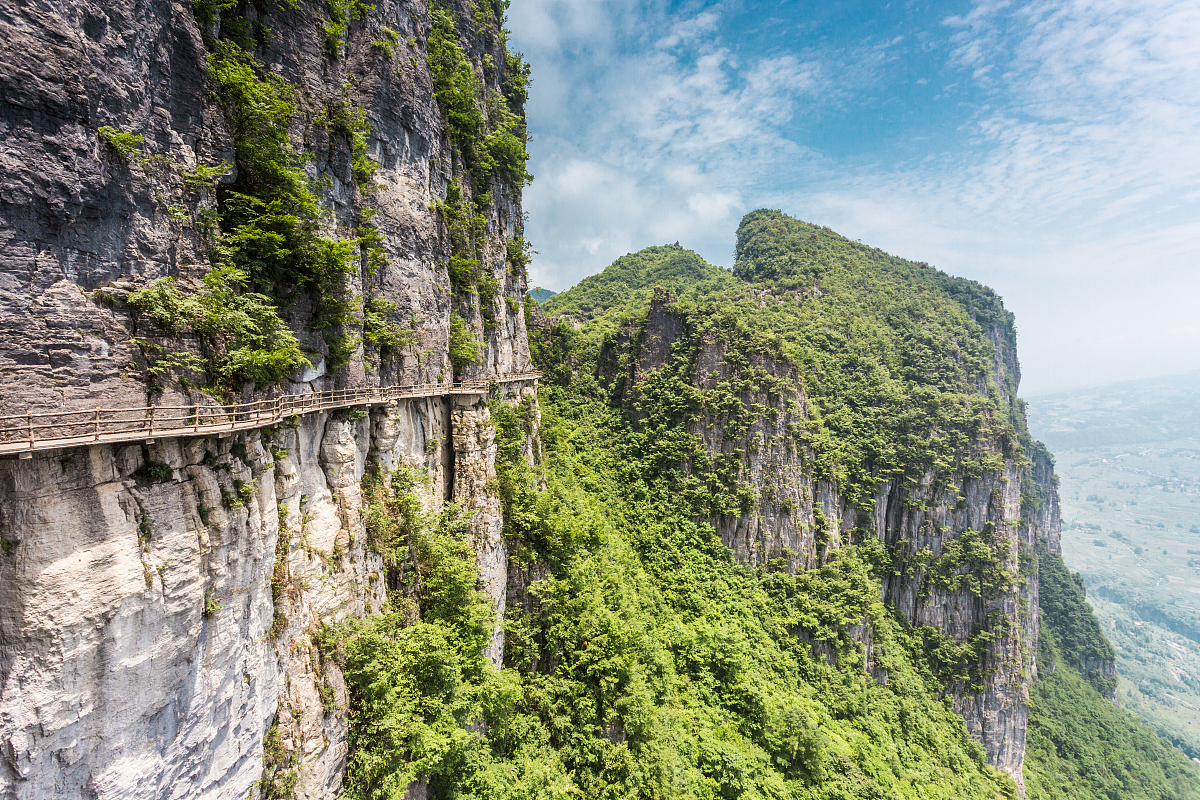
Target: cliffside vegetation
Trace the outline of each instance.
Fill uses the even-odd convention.
[[[454,508],[438,519],[417,519],[408,475],[393,476],[394,496],[374,502],[368,524],[398,566],[389,614],[330,635],[331,651],[340,652],[353,696],[347,797],[400,797],[408,781],[422,778],[436,797],[671,797],[954,798],[1015,796],[1011,782],[991,769],[958,720],[936,696],[928,668],[913,658],[914,636],[890,620],[879,600],[868,549],[850,548],[816,571],[794,575],[738,566],[713,532],[673,505],[666,482],[646,475],[630,424],[595,399],[566,394],[543,408],[544,473],[537,475],[520,454],[530,408],[493,407],[501,437],[500,473],[507,532],[517,563],[537,573],[521,597],[510,597],[504,670],[495,671],[478,656],[486,606],[472,600],[471,555],[453,529]],[[877,626],[875,663],[890,676],[883,686],[863,671],[862,653],[848,630],[866,618]],[[813,638],[828,642],[832,660],[813,653]]]
[[[278,381],[307,361],[277,310],[282,305],[295,305],[301,296],[307,296],[312,306],[310,327],[324,334],[329,350],[328,365],[335,370],[347,362],[360,341],[351,329],[360,324],[361,299],[348,295],[347,280],[361,268],[360,242],[324,232],[326,213],[304,169],[305,159],[292,142],[288,130],[299,110],[296,89],[266,68],[255,52],[262,43],[243,35],[248,25],[235,4],[195,3],[197,20],[219,25],[220,39],[206,35],[208,78],[233,130],[234,164],[199,165],[185,182],[192,207],[182,206],[180,213],[191,217],[205,239],[213,271],[202,280],[208,290],[186,299],[173,278],[162,278],[130,297],[130,303],[165,333],[178,336],[191,331],[200,336],[205,363],[190,373],[205,375],[213,389],[235,389],[247,380],[262,384]],[[315,120],[354,142],[362,138],[363,116],[346,110],[344,102],[321,112]],[[373,170],[359,146],[354,170],[365,190]],[[244,288],[253,288],[256,314],[239,314]],[[206,317],[174,311],[196,303],[209,307]],[[233,337],[222,335],[229,326],[212,322],[214,317],[237,319]],[[230,166],[236,169],[236,180],[229,185],[215,182]],[[163,369],[162,360],[148,357],[151,369]],[[209,192],[215,192],[215,205],[202,202]]]
[[[1118,703],[1194,758],[1200,758],[1200,609],[1194,601],[1200,562],[1200,472],[1197,468],[1195,440],[1200,437],[1200,374],[1125,383],[1038,398],[1030,419],[1055,446],[1062,481],[1063,561],[1079,569],[1088,586],[1088,597],[1115,649],[1119,674]]]
[[[327,633],[327,647],[343,662],[351,692],[351,751],[347,797],[396,798],[415,780],[436,797],[845,798],[1016,797],[1016,784],[993,768],[951,707],[951,685],[980,681],[1003,620],[962,642],[910,626],[881,600],[881,580],[903,566],[867,526],[831,542],[829,521],[815,511],[821,550],[815,568],[791,572],[784,557],[754,568],[738,562],[706,520],[714,514],[751,515],[775,499],[757,496],[745,479],[743,453],[712,453],[692,429],[710,413],[735,438],[756,419],[783,413],[790,380],[805,389],[807,421],[790,429],[791,445],[815,471],[864,507],[881,478],[915,481],[930,468],[981,473],[1023,456],[1024,430],[1008,385],[998,385],[992,338],[1012,329],[997,298],[982,288],[847,242],[830,232],[767,211],[746,218],[737,274],[716,268],[679,246],[648,248],[548,301],[546,311],[566,318],[530,333],[535,359],[542,371],[540,456],[532,465],[521,453],[534,424],[532,404],[492,403],[498,439],[497,473],[511,563],[503,669],[495,670],[479,656],[490,620],[470,577],[471,554],[457,532],[453,506],[437,518],[420,515],[408,473],[368,478],[369,526],[391,567],[389,613]],[[979,599],[1009,590],[1018,577],[986,526],[927,564],[932,577]],[[733,371],[725,376],[696,375],[699,352],[716,344]],[[1038,775],[1066,774],[1083,763],[1059,754],[1059,762],[1037,761]],[[1045,698],[1034,710],[1049,725],[1057,712]],[[1185,771],[1161,772],[1183,788],[1195,777]],[[768,240],[781,235],[798,246],[777,253]],[[754,391],[776,399],[774,406],[744,403]],[[643,366],[640,354],[652,350],[663,360]],[[1069,645],[1083,653],[1096,644],[1085,639]]]
[[[1059,555],[1045,552],[1039,560],[1039,606],[1043,623],[1054,632],[1055,645],[1064,662],[1085,677],[1103,697],[1112,697],[1116,687],[1115,675],[1105,675],[1102,665],[1112,666],[1115,659],[1114,649],[1105,636],[1096,617],[1086,602],[1082,578],[1069,572]]]
[[[273,38],[263,5],[219,0],[194,0],[191,7],[204,36],[208,85],[232,133],[232,163],[200,163],[176,176],[179,203],[170,206],[170,218],[194,230],[213,270],[209,274],[158,279],[128,298],[139,319],[142,350],[152,393],[172,378],[222,394],[241,389],[245,383],[270,384],[323,357],[330,372],[346,366],[364,343],[379,358],[397,353],[416,340],[370,293],[368,283],[388,263],[376,221],[376,164],[370,149],[371,125],[349,73],[340,93],[323,96],[284,77],[289,71],[270,68],[264,61]],[[528,63],[507,49],[503,23],[506,2],[455,7],[446,3],[430,4],[431,32],[423,44],[425,60],[453,154],[444,201],[436,203],[450,256],[447,269],[460,318],[480,317],[484,325],[464,329],[474,338],[495,330],[501,286],[490,248],[499,197],[515,200],[528,180],[524,108],[530,79]],[[376,6],[356,0],[339,0],[310,7],[293,1],[285,4],[292,13],[317,15],[327,70],[338,70],[355,35],[361,39]],[[143,152],[143,138],[105,126],[96,133],[113,158],[126,166],[164,158]],[[509,278],[519,273],[529,259],[519,222],[514,241],[500,241]],[[328,139],[330,164],[313,169],[309,146],[317,133]],[[384,26],[384,38],[375,43],[389,62],[395,57],[400,35]],[[325,345],[302,350],[293,330],[318,332]],[[456,370],[474,362],[469,347],[457,347]],[[349,158],[349,174],[338,177],[338,153]],[[169,341],[191,338],[196,346],[181,347]]]
[[[1168,799],[1200,798],[1200,786],[1196,766],[1176,748],[1109,700],[1116,681],[1094,669],[1081,675],[1079,665],[1101,659],[1112,663],[1113,653],[1084,597],[1081,588],[1056,554],[1044,553],[1041,557],[1040,601],[1043,612],[1038,658],[1039,679],[1033,689],[1027,743],[1026,779],[1028,800],[1089,800],[1093,798]]]
[[[502,22],[507,3],[483,3],[476,9],[475,22],[488,21],[478,32],[498,40],[501,65],[488,52],[483,59],[485,77],[493,77],[500,71],[500,91],[491,90],[477,77],[476,66],[461,46],[458,16],[441,2],[430,3],[431,31],[428,38],[426,59],[434,87],[434,95],[446,122],[446,133],[456,155],[455,176],[448,185],[445,201],[436,206],[447,233],[452,255],[448,267],[453,292],[464,302],[474,293],[488,332],[496,326],[494,303],[500,287],[484,254],[485,211],[495,200],[496,191],[516,196],[532,178],[526,167],[528,160],[524,111],[530,79],[529,67],[520,54],[508,52]],[[524,267],[527,248],[519,223],[516,238],[510,243],[506,255],[509,269]],[[477,38],[473,32],[467,31],[462,38]],[[455,364],[456,371],[465,367],[468,362]]]
[[[830,231],[769,210],[748,214],[738,230],[738,259],[732,276],[678,247],[652,248],[616,261],[608,270],[547,301],[545,313],[594,321],[579,358],[597,358],[599,348],[614,346],[619,327],[637,324],[649,305],[655,285],[679,294],[672,311],[684,318],[696,344],[715,339],[738,354],[725,360],[744,365],[755,355],[791,365],[806,396],[808,421],[794,431],[796,444],[813,450],[816,476],[836,484],[852,501],[868,505],[878,482],[895,477],[911,487],[931,468],[945,477],[961,466],[975,476],[1021,454],[1012,386],[998,385],[993,374],[994,347],[986,334],[1011,335],[1011,317],[991,290],[848,240]],[[699,408],[734,404],[737,387],[729,383],[704,394],[685,388],[694,381],[694,354],[670,370],[678,400],[670,409],[671,425],[696,419]],[[573,335],[562,325],[533,345],[544,348]],[[622,366],[601,389],[623,393]],[[739,414],[747,425],[766,410],[746,409]]]

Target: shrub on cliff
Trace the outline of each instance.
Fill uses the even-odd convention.
[[[129,296],[128,303],[165,333],[178,336],[190,331],[198,336],[207,359],[203,365],[213,386],[236,388],[247,381],[261,384],[279,381],[300,367],[309,364],[295,336],[279,317],[276,306],[264,295],[245,290],[248,275],[227,265],[213,270],[204,277],[198,290],[189,294],[182,293],[171,276],[157,279]],[[150,367],[154,368],[159,358],[152,355]]]
[[[477,203],[487,197],[493,178],[517,191],[533,178],[527,170],[526,132],[521,114],[529,81],[529,69],[518,54],[506,53],[500,102],[490,102],[477,78],[475,68],[459,44],[454,12],[433,2],[430,9],[431,30],[428,41],[427,61],[434,86],[436,100],[446,119],[449,138],[461,154],[472,179],[472,187]]]

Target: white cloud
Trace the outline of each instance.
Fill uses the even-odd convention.
[[[961,29],[955,35],[955,59],[977,69],[992,68],[1004,78],[988,84],[1004,105],[979,119],[977,129],[988,154],[965,181],[959,198],[974,210],[998,212],[1013,220],[1060,218],[1075,212],[1093,213],[1098,224],[1120,215],[1151,211],[1192,188],[1200,176],[1200,149],[1194,141],[1200,118],[1200,5],[1174,0],[1037,0],[1023,5],[979,4],[967,20],[947,20]]]
[[[694,43],[703,35],[710,34],[716,30],[720,20],[720,16],[716,10],[708,10],[689,18],[676,22],[668,34],[657,42],[656,46],[662,49],[671,49],[681,45]]]
[[[721,254],[720,262],[730,262],[728,239],[745,209],[743,195],[781,156],[804,158],[804,151],[781,132],[792,118],[797,100],[813,92],[821,82],[819,66],[791,54],[745,60],[719,44],[720,7],[674,17],[664,3],[633,11],[630,4],[575,3],[568,0],[538,0],[511,8],[514,37],[533,63],[535,83],[529,112],[538,134],[530,144],[536,178],[524,197],[531,219],[526,233],[540,252],[531,268],[531,278],[553,288],[566,288],[632,249],[677,240]],[[541,76],[549,74],[553,85],[546,91]],[[594,28],[608,32],[593,38],[586,33]]]
[[[726,192],[695,193],[687,199],[688,208],[701,224],[709,224],[726,219],[730,216],[731,212],[742,207],[739,195],[735,193]]]
[[[1194,212],[1200,181],[1200,5],[1191,0],[983,0],[918,46],[948,55],[942,102],[974,102],[955,138],[900,164],[836,161],[808,147],[796,132],[810,103],[855,110],[911,41],[889,36],[844,53],[780,52],[752,56],[722,40],[723,7],[677,15],[666,1],[519,0],[511,9],[515,39],[533,61],[534,183],[526,192],[530,236],[540,253],[530,269],[534,281],[559,290],[642,246],[678,240],[716,262],[729,265],[737,219],[750,208],[769,206],[830,226],[843,234],[993,285],[1017,313],[1027,386],[1031,391],[1200,367],[1196,306],[1200,306],[1200,227]]]
[[[984,74],[993,102],[974,122],[976,147],[958,154],[939,170],[898,170],[880,179],[881,192],[924,209],[939,227],[981,233],[977,241],[959,242],[944,252],[944,265],[994,284],[1018,312],[1028,385],[1034,390],[1169,372],[1200,366],[1195,320],[1200,298],[1200,224],[1184,203],[1200,181],[1200,48],[1200,5],[1168,0],[1036,0],[1027,4],[979,3],[966,18],[946,20],[954,28],[955,60]],[[978,246],[993,243],[998,249],[989,253]]]

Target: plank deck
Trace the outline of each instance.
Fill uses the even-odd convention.
[[[541,372],[525,372],[494,376],[487,379],[454,383],[437,383],[299,393],[234,405],[151,406],[119,409],[105,408],[41,411],[30,410],[23,414],[0,416],[0,455],[26,454],[55,449],[179,437],[211,436],[272,426],[298,415],[353,407],[387,405],[400,400],[420,397],[488,394],[492,384],[538,380]]]

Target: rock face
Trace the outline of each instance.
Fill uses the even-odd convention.
[[[970,679],[951,683],[950,694],[970,733],[984,745],[990,762],[1021,783],[1030,684],[1036,677],[1038,587],[1035,549],[1047,542],[1056,548],[1061,528],[1052,460],[1038,443],[1027,445],[1028,466],[1003,458],[999,467],[972,474],[961,468],[946,476],[930,470],[912,487],[889,480],[879,483],[871,510],[856,508],[829,483],[813,476],[812,453],[797,445],[790,431],[808,417],[807,401],[794,367],[757,353],[727,358],[727,343],[718,337],[696,333],[686,316],[671,309],[672,296],[660,291],[651,305],[644,326],[620,332],[599,361],[602,374],[611,383],[621,368],[629,370],[623,386],[635,388],[641,378],[667,365],[676,347],[695,351],[689,380],[702,391],[720,384],[750,386],[737,396],[744,408],[761,411],[743,428],[728,411],[708,407],[688,426],[712,456],[736,464],[739,485],[749,488],[754,499],[749,513],[712,516],[709,520],[738,559],[755,566],[783,558],[790,570],[818,567],[830,551],[866,534],[886,542],[894,567],[883,583],[883,598],[912,626],[975,648],[977,664]],[[967,533],[986,535],[1001,579],[982,592],[937,577],[934,568],[948,546]],[[1003,404],[1011,407],[1019,378],[1011,326],[985,332],[995,349],[994,379],[1003,392]],[[869,625],[858,631],[871,669]],[[636,419],[636,404],[626,403]]]
[[[225,184],[236,178],[233,129],[207,77],[205,42],[192,9],[215,4],[162,0],[136,0],[130,3],[62,2],[0,7],[0,135],[6,144],[0,151],[0,255],[6,264],[0,278],[0,394],[6,409],[148,404],[145,382],[130,365],[141,360],[133,320],[121,301],[129,292],[160,276],[193,281],[211,268],[203,218],[216,207],[211,190],[192,191],[183,179],[199,165],[226,165]],[[520,191],[493,190],[480,250],[484,268],[500,287],[489,301],[453,296],[447,269],[451,248],[445,225],[434,208],[463,168],[445,133],[424,52],[431,21],[425,0],[385,0],[349,15],[336,58],[329,58],[325,28],[330,12],[322,1],[237,6],[249,29],[261,32],[255,54],[300,97],[291,127],[295,146],[313,156],[305,168],[328,212],[327,233],[352,240],[362,207],[371,206],[387,264],[352,278],[348,291],[397,304],[390,317],[409,327],[416,341],[402,352],[378,359],[359,348],[348,368],[323,380],[344,385],[404,383],[451,378],[447,342],[452,307],[482,337],[483,357],[471,374],[526,370],[530,361],[520,304],[525,290],[524,268],[507,263],[506,244],[521,227]],[[486,91],[497,92],[501,73],[484,63],[505,63],[499,39],[462,3],[448,3],[465,35],[461,39]],[[366,155],[378,164],[369,189],[358,189],[352,172],[350,143],[319,121],[332,102],[363,112],[368,129]],[[101,126],[144,138],[133,153],[121,154],[96,133]],[[327,344],[301,327],[297,331],[318,364]],[[294,308],[294,324],[302,324],[307,310]]]
[[[476,511],[477,553],[485,584],[503,614],[503,583],[488,579],[506,569],[498,501],[485,484],[494,477],[494,432],[483,402],[434,398],[401,402],[357,420],[343,412],[304,415],[293,425],[216,439],[163,440],[150,445],[98,446],[0,462],[0,528],[8,545],[0,572],[4,607],[0,614],[0,730],[5,766],[0,791],[4,797],[242,797],[263,774],[263,739],[274,721],[283,747],[283,779],[293,773],[297,798],[337,797],[344,765],[347,697],[336,665],[321,658],[313,638],[322,623],[378,611],[385,599],[383,565],[365,546],[360,482],[370,458],[386,469],[402,462],[432,477],[427,503],[434,511],[451,498]],[[149,463],[168,465],[170,477],[148,478]]]
[[[323,623],[378,610],[385,595],[381,560],[365,548],[360,481],[369,461],[388,469],[402,462],[428,474],[430,509],[452,498],[473,510],[479,568],[499,612],[503,614],[505,558],[494,478],[494,434],[482,397],[413,399],[370,411],[308,414],[289,425],[217,438],[77,448],[0,461],[0,596],[0,798],[243,798],[260,779],[293,788],[296,798],[339,797],[346,747],[345,690],[336,666],[322,659],[313,637]],[[425,0],[380,0],[372,4],[244,3],[224,12],[204,0],[135,0],[129,3],[57,2],[0,6],[0,257],[0,402],[8,412],[214,401],[177,380],[148,395],[143,329],[124,301],[130,292],[167,275],[190,287],[212,267],[206,218],[217,208],[214,190],[185,183],[199,165],[214,167],[219,184],[236,180],[234,129],[209,80],[208,48],[226,25],[245,25],[255,57],[292,88],[298,107],[288,130],[325,214],[323,234],[352,241],[368,205],[384,260],[347,278],[354,297],[385,300],[390,321],[411,333],[411,342],[390,354],[360,343],[345,368],[326,368],[327,342],[307,326],[311,308],[283,309],[314,365],[265,393],[452,379],[448,337],[452,310],[479,339],[481,356],[468,377],[530,369],[522,306],[526,276],[507,246],[521,228],[520,190],[495,184],[477,239],[481,271],[499,287],[488,297],[453,291],[447,269],[452,247],[438,204],[464,172],[459,152],[450,144],[426,59],[431,13]],[[506,63],[497,27],[464,2],[449,2],[462,46],[484,92],[497,93]],[[320,120],[334,102],[363,113],[366,155],[378,165],[367,188],[355,181],[351,141]],[[101,127],[143,138],[128,153],[105,142]],[[161,341],[169,350],[195,351],[195,339]],[[338,8],[346,24],[329,30]]]

